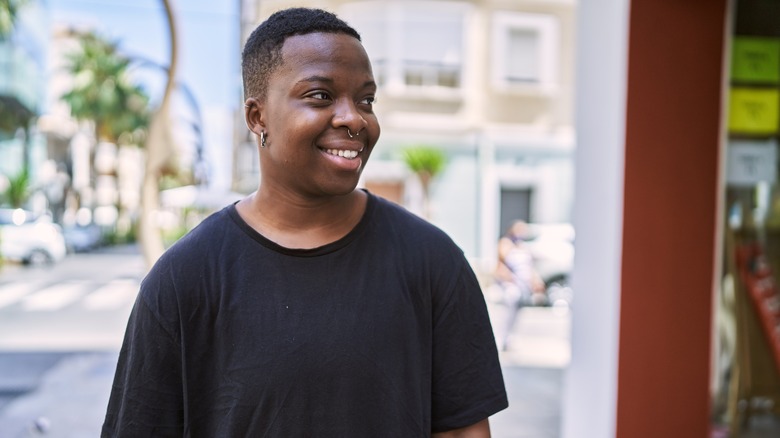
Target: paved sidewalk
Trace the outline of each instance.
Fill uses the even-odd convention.
[[[510,332],[507,349],[499,353],[509,400],[509,408],[491,417],[491,430],[493,438],[558,438],[560,434],[561,412],[561,400],[563,388],[563,374],[570,360],[570,333],[571,313],[569,308],[527,307],[521,309]],[[496,336],[499,341],[508,328],[506,322],[509,310],[495,297],[487,296],[488,308]]]
[[[99,437],[102,418],[105,412],[116,362],[117,355],[113,353],[83,353],[79,354],[63,354],[58,362],[43,374],[36,390],[10,401],[0,412],[0,429],[3,438],[49,437],[54,438],[92,438]]]

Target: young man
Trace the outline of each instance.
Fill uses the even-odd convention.
[[[277,12],[255,30],[245,45],[242,63],[246,97],[245,116],[248,128],[257,135],[262,178],[257,192],[211,216],[165,253],[145,279],[128,325],[102,436],[313,437],[489,437],[488,417],[508,405],[484,299],[476,279],[459,248],[444,233],[401,208],[356,188],[360,174],[381,132],[372,108],[377,87],[358,33],[334,15],[320,10],[296,8]]]

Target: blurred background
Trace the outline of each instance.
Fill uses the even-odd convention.
[[[593,3],[570,0],[410,1],[126,0],[0,0],[0,436],[98,436],[118,351],[139,283],[159,254],[209,214],[256,190],[259,181],[258,144],[244,125],[240,54],[249,32],[274,11],[291,6],[321,7],[335,12],[361,32],[379,86],[376,109],[383,133],[359,184],[442,227],[460,245],[480,278],[495,330],[510,397],[510,408],[491,419],[495,437],[708,436],[773,436],[780,431],[780,299],[776,286],[750,296],[752,285],[780,268],[776,236],[780,206],[777,187],[780,62],[780,0],[721,0],[679,8],[673,0],[614,0]],[[502,242],[518,220],[527,225],[520,239],[543,283],[540,295],[516,301],[498,279]],[[682,288],[691,305],[659,306],[679,301]],[[669,393],[686,394],[672,403]]]

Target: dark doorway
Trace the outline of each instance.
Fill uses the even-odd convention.
[[[500,220],[499,237],[506,231],[513,221],[518,220],[523,220],[527,222],[531,222],[531,210],[532,190],[529,188],[502,188],[500,202]]]

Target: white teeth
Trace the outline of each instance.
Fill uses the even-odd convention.
[[[329,149],[325,151],[329,154],[349,159],[353,159],[354,158],[358,155],[358,151],[348,150]]]

